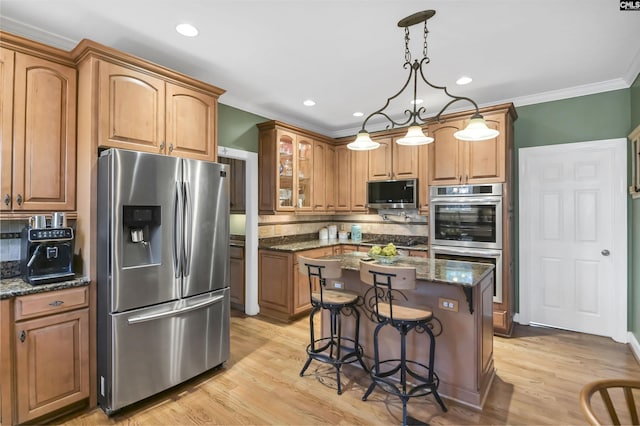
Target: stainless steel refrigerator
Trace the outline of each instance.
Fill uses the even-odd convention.
[[[97,333],[98,403],[107,414],[178,384],[225,362],[229,356],[229,200],[228,165],[115,149],[103,151],[99,159],[98,188],[98,258]]]

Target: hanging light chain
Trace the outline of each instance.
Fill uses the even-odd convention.
[[[426,58],[428,57],[428,50],[427,37],[429,32],[427,28],[427,22],[425,19],[424,26],[424,40],[423,53],[423,57]]]
[[[408,63],[412,62],[411,61],[411,55],[409,47],[410,36],[409,35],[409,28],[405,26],[405,61]]]

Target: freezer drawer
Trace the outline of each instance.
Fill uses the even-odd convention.
[[[107,414],[178,384],[226,361],[229,356],[229,288],[148,308],[109,315],[111,351],[104,355],[111,358],[107,363],[98,362],[98,368],[107,370],[99,372],[99,402]]]

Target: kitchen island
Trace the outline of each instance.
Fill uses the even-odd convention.
[[[393,265],[415,267],[417,279],[416,290],[402,292],[406,299],[399,302],[407,306],[428,307],[434,313],[433,330],[436,337],[435,371],[440,380],[439,395],[475,408],[482,408],[495,374],[493,358],[493,294],[494,266],[487,264],[399,256]],[[354,291],[362,296],[360,330],[360,342],[363,347],[367,365],[371,365],[373,358],[373,334],[376,324],[373,312],[374,303],[372,287],[360,281],[359,273],[360,261],[366,253],[350,253],[324,257],[340,260],[343,273],[341,279],[326,285]],[[427,361],[429,352],[428,339],[424,334],[411,333],[407,338],[407,355],[409,359]],[[380,333],[381,359],[399,357],[400,346],[397,332],[390,327],[386,327]],[[343,335],[354,335],[354,324],[348,317],[343,323]],[[322,331],[327,333],[328,317],[323,317]]]

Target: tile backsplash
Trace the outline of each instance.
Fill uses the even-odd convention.
[[[15,261],[20,260],[20,249],[21,243],[20,234],[22,230],[27,223],[26,221],[18,220],[4,220],[0,222],[0,261],[4,262],[7,261]]]
[[[362,215],[345,215],[341,216],[335,215],[320,216],[282,215],[265,215],[259,217],[259,239],[265,238],[309,234],[317,234],[321,228],[331,225],[336,225],[339,230],[350,232],[352,224],[360,224],[363,234],[383,234],[409,236],[417,236],[428,237],[428,225],[426,216],[412,215],[404,215],[400,216],[388,214],[386,215],[364,214]]]

